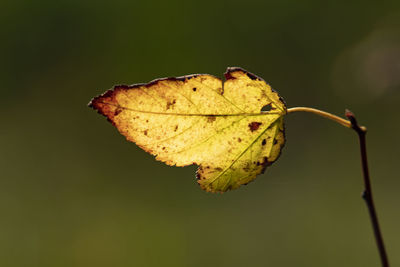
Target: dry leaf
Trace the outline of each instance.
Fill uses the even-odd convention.
[[[228,68],[225,74],[225,82],[211,75],[205,74],[188,75],[183,77],[158,79],[146,84],[126,85],[117,86],[92,100],[89,105],[105,116],[128,140],[134,142],[144,150],[156,156],[156,159],[164,162],[169,165],[184,166],[194,164],[199,165],[197,173],[198,182],[202,189],[213,192],[224,192],[250,182],[268,166],[278,158],[282,147],[285,143],[283,117],[286,113],[285,103],[275,91],[262,79],[240,68]],[[261,112],[263,107],[269,109]]]

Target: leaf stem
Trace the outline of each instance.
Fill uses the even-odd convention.
[[[306,112],[313,113],[320,116],[327,118],[336,122],[348,128],[352,128],[351,123],[351,122],[340,117],[327,112],[312,108],[306,107],[293,107],[295,108],[291,108],[287,109],[287,113],[300,112]]]

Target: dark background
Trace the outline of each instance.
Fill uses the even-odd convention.
[[[357,139],[353,131],[310,114],[291,114],[286,118],[287,142],[281,158],[252,184],[222,195],[206,193],[196,185],[193,166],[184,168],[168,167],[126,140],[102,117],[86,106],[90,99],[116,84],[146,82],[155,78],[196,73],[209,73],[221,77],[227,66],[240,66],[262,77],[278,90],[289,106],[312,106],[340,115],[348,108],[355,112],[360,122],[369,128],[368,144],[371,173],[378,212],[392,266],[400,266],[400,183],[399,179],[400,21],[400,1],[254,1],[101,1],[34,1],[2,0],[0,4],[0,79],[1,83],[0,170],[0,266],[200,266],[325,266],[380,266],[366,207],[361,199],[362,181]]]

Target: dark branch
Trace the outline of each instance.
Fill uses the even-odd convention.
[[[362,167],[364,180],[364,184],[365,188],[362,196],[365,201],[368,208],[371,221],[382,264],[382,267],[389,267],[389,263],[382,236],[374,203],[373,198],[369,173],[367,157],[366,144],[366,134],[367,130],[364,126],[359,126],[356,119],[354,115],[350,110],[346,110],[345,115],[350,120],[352,128],[358,134],[360,146]]]

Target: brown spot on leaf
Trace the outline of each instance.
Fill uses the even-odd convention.
[[[239,144],[242,140],[241,138],[238,138],[238,139]]]
[[[216,117],[211,115],[212,116],[208,116],[207,119],[207,121],[210,123],[214,122],[216,119]]]
[[[251,132],[253,132],[259,129],[259,128],[262,123],[260,122],[250,122],[252,123],[248,123],[250,124],[248,125]]]
[[[262,164],[263,166],[267,166],[271,164],[272,163],[268,161],[268,157],[264,156],[266,157],[263,158],[264,160]]]
[[[234,79],[236,78],[232,76],[231,73],[232,72],[226,72],[225,75],[225,79],[227,80]]]
[[[275,146],[278,142],[277,139],[274,139],[273,143]]]
[[[264,172],[266,167],[272,164],[273,163],[268,161],[268,157],[264,157],[262,162],[258,161],[257,161],[256,165],[259,166],[261,165],[263,167],[262,172],[262,173]]]
[[[266,139],[263,139],[262,143],[263,147],[266,143]]]
[[[247,162],[245,166],[243,168],[244,171],[247,172],[251,171],[251,167],[252,169],[250,162]]]
[[[268,157],[264,157],[264,160],[261,165],[263,166],[263,168],[261,172],[262,173],[264,173],[266,168],[268,167],[266,166],[270,166],[273,162],[269,162],[268,159]]]
[[[198,88],[194,87],[191,89],[195,92],[197,89]]]
[[[174,129],[175,133],[178,129],[178,125],[176,125]]]
[[[122,112],[122,108],[121,107],[117,107],[115,111],[114,112],[114,116],[116,116]]]
[[[147,137],[148,131],[146,129],[144,132],[144,136],[145,134]]]
[[[173,101],[171,101],[167,102],[166,108],[167,110],[171,108],[170,107],[174,105],[176,102],[175,98]]]
[[[261,92],[261,96],[263,99],[268,97],[267,94],[265,90],[262,90]]]

